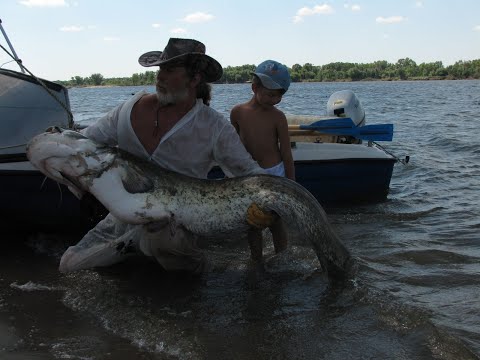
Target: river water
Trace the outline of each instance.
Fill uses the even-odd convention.
[[[329,291],[312,253],[295,247],[283,257],[271,257],[267,262],[268,276],[252,287],[246,276],[247,246],[241,238],[215,244],[209,252],[216,265],[215,270],[198,278],[164,273],[157,265],[138,260],[95,271],[91,270],[64,275],[57,272],[58,259],[67,245],[79,239],[72,234],[3,234],[2,245],[7,243],[0,255],[0,359],[478,359],[480,353],[480,131],[480,81],[419,81],[292,84],[279,107],[287,113],[324,115],[328,97],[336,90],[352,89],[361,100],[367,112],[367,124],[393,123],[395,127],[394,141],[381,145],[400,158],[410,155],[410,164],[396,163],[387,201],[378,204],[327,208],[329,219],[345,244],[360,261],[358,276],[342,291]],[[136,87],[70,89],[70,96],[75,120],[86,125],[142,88]],[[214,85],[212,106],[226,115],[234,104],[248,100],[251,94],[248,84]]]

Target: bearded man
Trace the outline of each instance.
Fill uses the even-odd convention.
[[[159,66],[156,82],[156,93],[139,92],[82,131],[84,135],[98,142],[118,147],[139,157],[150,161],[164,168],[192,177],[205,179],[213,166],[218,164],[226,173],[236,176],[259,174],[265,173],[245,149],[236,131],[227,119],[209,106],[210,96],[210,83],[220,79],[223,72],[221,65],[206,53],[205,45],[197,40],[171,38],[163,51],[151,51],[140,56],[139,63],[144,67]],[[167,270],[185,270],[195,273],[204,271],[208,263],[203,253],[197,246],[197,239],[173,218],[163,224],[137,225],[125,224],[110,214],[89,231],[77,245],[69,247],[60,260],[60,271],[65,272],[99,266],[107,266],[120,261],[127,257],[132,249],[153,257]]]

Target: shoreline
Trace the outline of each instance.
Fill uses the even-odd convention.
[[[431,77],[427,78],[421,78],[399,79],[375,79],[369,78],[358,80],[344,79],[340,80],[328,81],[318,81],[312,80],[300,81],[292,82],[292,84],[299,83],[343,83],[378,82],[402,82],[433,81],[472,81],[480,79],[470,78],[459,79],[451,78],[444,78]],[[154,86],[154,84],[139,84],[135,85],[115,84],[110,84],[108,85],[92,85],[70,86],[65,86],[69,89],[74,88],[108,88],[130,86]],[[243,84],[247,84],[250,82],[233,82],[229,83],[215,82],[211,85],[230,85]]]

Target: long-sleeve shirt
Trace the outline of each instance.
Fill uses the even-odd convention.
[[[96,141],[121,148],[141,158],[147,159],[167,169],[190,176],[198,178],[207,178],[207,174],[213,166],[218,165],[228,174],[235,176],[259,174],[266,173],[252,158],[243,145],[234,127],[218,112],[206,105],[199,99],[190,111],[171,129],[162,137],[157,147],[151,155],[147,152],[137,137],[131,125],[131,112],[134,105],[147,92],[143,91],[138,93],[124,103],[118,106],[83,131],[84,135]]]

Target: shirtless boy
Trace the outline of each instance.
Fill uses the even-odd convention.
[[[232,110],[230,116],[230,121],[237,131],[246,149],[264,170],[271,175],[284,176],[295,181],[295,173],[288,131],[288,124],[285,114],[274,106],[281,102],[282,97],[288,89],[291,81],[287,67],[273,60],[266,60],[257,67],[253,75],[252,85],[253,95],[249,101],[235,106]],[[282,221],[278,218],[270,228],[272,234],[275,252],[280,252],[287,247],[287,234]],[[248,237],[252,260],[259,263],[262,259],[262,230],[252,228],[249,232]]]

